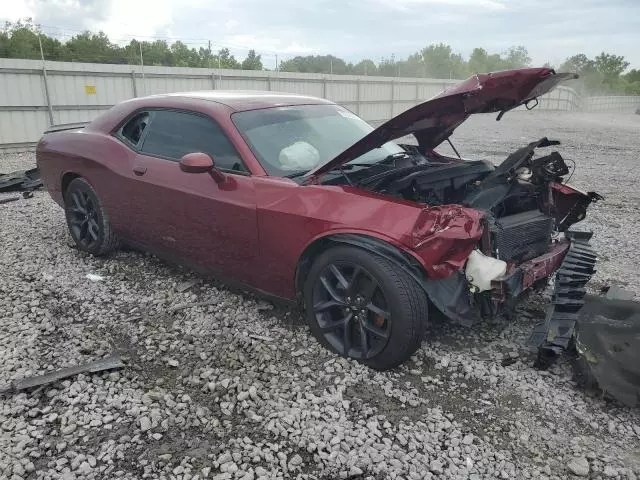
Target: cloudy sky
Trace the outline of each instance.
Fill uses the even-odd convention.
[[[333,54],[352,62],[366,57],[377,61],[394,53],[397,58],[403,58],[430,43],[445,42],[467,57],[474,47],[481,46],[491,52],[502,52],[512,45],[525,45],[535,65],[547,62],[557,65],[570,55],[584,53],[592,57],[603,51],[624,55],[633,67],[640,68],[640,0],[5,0],[1,0],[0,20],[13,20],[29,16],[42,26],[44,31],[64,39],[83,29],[102,30],[119,43],[124,43],[134,37],[141,39],[179,39],[192,46],[204,45],[208,39],[218,48],[228,46],[237,57],[242,58],[250,47],[263,54],[265,66],[272,66],[277,52],[280,59],[299,54]]]

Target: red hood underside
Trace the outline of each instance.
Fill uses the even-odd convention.
[[[504,112],[524,104],[550,91],[563,81],[577,78],[577,74],[569,73],[556,74],[552,68],[528,68],[475,75],[430,99],[398,115],[377,128],[333,159],[309,172],[306,176],[315,176],[320,175],[350,161],[387,142],[413,133],[423,149],[432,149],[447,139],[455,129],[472,114],[481,113]]]

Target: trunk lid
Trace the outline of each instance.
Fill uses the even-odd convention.
[[[557,73],[551,68],[528,68],[483,74],[477,74],[437,95],[431,99],[409,109],[386,122],[325,164],[316,167],[305,175],[309,177],[316,177],[350,161],[387,142],[413,133],[422,149],[433,149],[448,138],[456,128],[472,114],[481,113],[501,112],[500,116],[507,111],[529,102],[550,91],[563,81],[577,78],[576,73]]]

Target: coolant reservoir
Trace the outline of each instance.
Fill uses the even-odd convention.
[[[491,281],[503,276],[506,272],[507,267],[507,263],[501,260],[486,256],[477,250],[473,250],[468,259],[466,264],[465,273],[467,280],[481,291],[491,290]]]

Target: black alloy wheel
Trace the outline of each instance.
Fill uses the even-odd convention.
[[[347,262],[342,263],[331,263],[324,268],[315,285],[313,295],[313,310],[317,322],[327,341],[344,356],[360,360],[367,360],[379,354],[388,342],[391,331],[391,315],[388,309],[386,300],[375,278],[363,267]]]
[[[428,299],[423,289],[401,266],[373,253],[354,246],[336,246],[325,251],[317,257],[308,272],[303,292],[307,319],[311,332],[322,345],[339,355],[357,360],[375,369],[382,370],[393,368],[408,359],[421,344],[428,313]]]
[[[78,177],[72,180],[64,193],[66,219],[71,236],[79,249],[95,255],[105,255],[113,251],[117,245],[117,239],[111,228],[106,211],[92,186],[83,178]]]
[[[69,223],[72,235],[77,242],[83,249],[88,250],[98,242],[102,233],[99,225],[97,221],[97,207],[87,193],[83,191],[78,190],[70,192],[69,199],[71,204],[68,209],[69,215]]]

